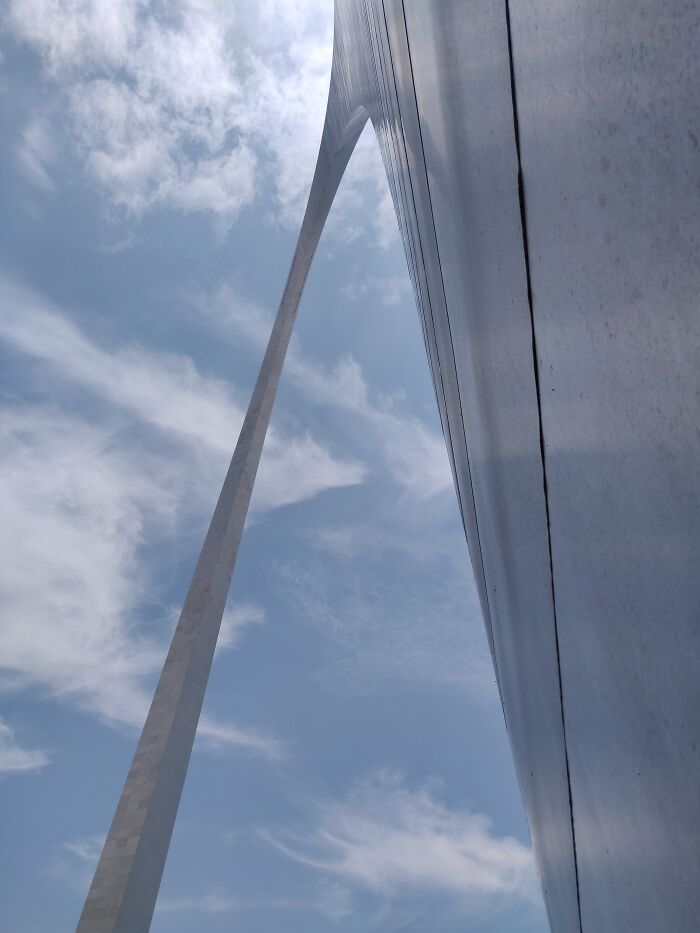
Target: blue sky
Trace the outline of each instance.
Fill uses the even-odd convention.
[[[236,437],[288,268],[320,137],[330,63],[332,8],[320,0],[269,0],[255,3],[22,0],[5,4],[0,41],[0,348],[2,497],[0,501],[0,767],[2,928],[10,933],[73,930]],[[344,181],[308,281],[266,446],[152,930],[156,931],[303,931],[544,933],[546,925],[406,267],[375,141],[367,129]]]

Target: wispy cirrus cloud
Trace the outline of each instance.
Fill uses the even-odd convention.
[[[49,762],[49,755],[43,750],[26,748],[19,743],[16,737],[15,731],[0,717],[0,775],[13,774],[38,770],[46,766]]]
[[[342,242],[351,242],[359,238],[368,229],[372,230],[376,244],[383,250],[388,250],[399,238],[399,228],[378,142],[371,125],[368,123],[361,135],[339,188],[327,224],[328,232]]]
[[[50,874],[77,892],[83,895],[91,880],[106,838],[102,833],[89,836],[77,838],[64,843],[54,852],[49,868]]]
[[[41,364],[33,384],[46,398],[20,403],[8,400],[0,426],[0,460],[5,488],[0,507],[3,560],[0,564],[3,622],[0,628],[0,663],[5,687],[18,689],[33,686],[100,716],[105,722],[140,727],[148,707],[148,686],[161,665],[174,619],[154,576],[160,540],[176,541],[193,522],[203,530],[243,416],[228,386],[200,374],[188,358],[150,352],[136,346],[106,350],[85,334],[65,314],[33,292],[0,279],[0,340],[26,359]],[[264,455],[257,498],[258,510],[300,500],[326,489],[360,481],[363,467],[338,460],[310,436],[282,436],[273,431]],[[199,742],[210,748],[235,747],[271,758],[284,754],[284,744],[267,733],[216,720],[210,713],[200,721]],[[227,614],[223,644],[232,645],[246,626],[262,620],[262,609],[243,605]]]
[[[400,773],[380,769],[354,784],[344,798],[312,798],[302,828],[265,828],[260,831],[263,838],[286,856],[324,875],[335,877],[352,890],[370,892],[386,901],[404,901],[409,895],[432,893],[441,897],[442,910],[446,908],[448,898],[465,913],[485,911],[508,904],[528,904],[540,909],[541,901],[532,851],[514,838],[497,836],[487,816],[462,808],[449,808],[436,793],[436,786],[410,787]]]
[[[411,291],[411,285],[407,276],[393,276],[373,276],[347,283],[342,290],[344,295],[354,302],[359,302],[373,296],[377,296],[382,304],[389,305],[397,304],[408,296]]]
[[[313,887],[306,896],[253,898],[249,896],[234,896],[224,888],[214,888],[196,896],[167,897],[159,899],[155,913],[254,913],[287,911],[302,912],[314,912],[320,914],[327,920],[337,923],[352,913],[351,900],[351,892],[344,886],[332,883]]]
[[[216,653],[236,646],[244,633],[250,626],[262,624],[265,620],[265,612],[260,606],[250,603],[244,603],[225,610],[216,647]]]
[[[350,415],[359,429],[353,439],[359,445],[371,438],[371,452],[381,452],[383,468],[388,471],[404,491],[423,499],[451,489],[452,481],[444,439],[413,414],[402,410],[401,400],[371,391],[358,362],[348,354],[329,367],[307,356],[297,340],[293,337],[285,365],[285,375],[314,404],[334,408]],[[235,341],[244,341],[260,350],[265,346],[271,325],[270,313],[258,305],[241,297],[229,285],[223,285],[211,296],[200,295],[196,299],[197,306],[223,334]]]
[[[308,551],[303,562],[291,558],[277,565],[276,572],[296,616],[315,628],[327,643],[327,654],[317,675],[334,688],[363,693],[385,689],[392,680],[431,689],[455,691],[476,701],[492,700],[495,688],[478,599],[471,578],[466,545],[441,514],[429,504],[414,503],[413,509],[377,509],[372,520],[354,524],[315,526],[308,536]]]
[[[160,532],[172,533],[183,490],[176,472],[169,475],[165,462],[146,451],[124,449],[118,432],[48,408],[33,406],[6,410],[2,420],[2,465],[5,494],[0,505],[3,559],[0,565],[0,586],[3,608],[0,630],[0,667],[4,689],[37,688],[46,695],[94,713],[109,724],[141,727],[149,705],[148,684],[163,662],[171,620],[165,607],[158,608],[158,587],[141,556],[143,546],[156,543]],[[202,719],[200,737],[208,747],[233,746],[268,757],[279,757],[284,747],[275,737],[215,720],[211,715]],[[146,626],[142,617],[153,619],[154,604],[159,615]]]
[[[457,509],[444,439],[398,400],[371,390],[358,363],[349,354],[329,367],[306,355],[298,340],[293,340],[285,366],[286,377],[309,403],[343,415],[335,420],[355,449],[361,449],[374,477],[385,471],[393,495],[364,522],[318,526],[309,534],[302,562],[291,558],[275,568],[295,615],[315,627],[331,647],[322,676],[337,686],[364,691],[397,677],[407,682],[458,690],[476,698],[492,695],[493,679],[476,592],[471,582],[468,552],[462,535],[448,521]],[[257,304],[243,299],[227,284],[210,296],[198,296],[193,302],[231,343],[263,348],[270,328],[269,314]]]
[[[235,399],[228,383],[201,374],[189,357],[145,350],[138,346],[104,348],[84,334],[65,313],[33,291],[0,276],[0,305],[4,309],[0,325],[0,339],[21,353],[51,368],[57,377],[76,383],[139,420],[155,426],[199,456],[197,449],[201,444],[208,453],[208,465],[200,459],[200,467],[209,483],[215,474],[209,472],[212,466],[222,475],[243,421],[244,409]],[[268,433],[255,496],[256,507],[267,508],[302,500],[330,488],[358,483],[364,476],[364,467],[356,462],[339,460],[308,434],[281,437],[274,427]]]
[[[16,154],[21,170],[30,183],[44,191],[55,191],[55,185],[51,177],[50,168],[55,156],[54,145],[49,128],[45,120],[39,117],[33,117],[24,127],[17,147]]]

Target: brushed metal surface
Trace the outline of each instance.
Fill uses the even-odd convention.
[[[647,0],[511,1],[515,67],[535,324],[537,332],[557,608],[584,931],[694,931],[700,923],[700,479],[700,148],[700,8],[697,3]]]

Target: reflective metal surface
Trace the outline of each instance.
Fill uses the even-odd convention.
[[[364,106],[377,131],[399,219],[520,782],[553,930],[595,933],[695,931],[700,913],[700,692],[698,688],[700,506],[698,403],[700,392],[700,129],[699,6],[677,0],[459,2],[455,0],[336,0],[336,51],[329,112],[339,91],[346,110]]]
[[[700,65],[700,6],[691,2],[639,0],[578,4],[519,0],[513,6],[514,55],[540,374],[557,607],[584,930],[690,931],[700,928],[700,577],[700,406]]]

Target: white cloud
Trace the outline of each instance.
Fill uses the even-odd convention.
[[[411,285],[407,276],[369,277],[358,282],[349,283],[343,287],[342,291],[344,295],[354,302],[370,299],[373,294],[378,297],[380,302],[385,305],[394,305],[404,300],[411,290]]]
[[[388,249],[399,239],[399,228],[378,142],[372,127],[369,123],[363,131],[338,190],[327,224],[328,232],[346,242],[353,241],[362,235],[367,226],[373,229],[376,244],[384,250]]]
[[[272,761],[284,758],[288,751],[288,745],[277,737],[251,729],[242,729],[228,722],[219,722],[206,713],[201,716],[197,732],[197,741],[199,746],[211,751],[220,751],[224,749],[233,747],[262,757]]]
[[[184,210],[206,210],[232,219],[254,197],[259,170],[253,149],[263,147],[275,160],[279,199],[285,210],[306,191],[315,160],[308,152],[319,139],[329,71],[332,5],[321,2],[291,3],[287,0],[253,5],[247,9],[217,0],[183,0],[171,6],[128,0],[116,4],[105,0],[14,0],[7,19],[16,36],[34,46],[41,56],[47,76],[63,90],[77,143],[94,177],[117,203],[136,213],[156,204],[168,204]],[[307,171],[293,167],[302,153]]]
[[[46,408],[7,409],[2,422],[2,464],[5,492],[0,504],[3,560],[0,564],[0,590],[3,595],[3,623],[0,629],[0,659],[18,687],[29,682],[40,683],[59,695],[79,697],[105,718],[135,723],[145,715],[143,692],[138,689],[138,677],[155,669],[162,660],[157,644],[139,637],[127,620],[129,609],[145,596],[145,580],[136,558],[146,521],[172,507],[169,489],[160,486],[127,455],[116,450],[110,431],[89,426],[79,420]]]
[[[254,195],[255,158],[248,144],[229,135],[238,129],[247,108],[242,88],[233,70],[226,36],[234,23],[225,3],[184,2],[174,6],[159,19],[153,6],[134,0],[114,4],[105,0],[90,0],[78,4],[65,0],[22,0],[11,5],[9,21],[16,34],[40,51],[48,75],[64,90],[75,138],[94,176],[118,204],[136,212],[158,203],[167,203],[185,210],[207,210],[233,217]]]
[[[90,173],[112,202],[133,215],[160,204],[186,211],[207,211],[227,225],[252,201],[264,180],[271,177],[275,194],[275,221],[298,228],[317,156],[330,77],[333,7],[331,0],[270,0],[248,4],[227,3],[220,0],[182,0],[170,5],[140,0],[83,0],[13,0],[5,21],[16,37],[34,46],[41,58],[47,80],[60,89],[73,139]],[[359,192],[368,185],[374,193],[372,219],[382,246],[396,236],[396,224],[375,142],[365,138],[360,144],[334,210],[331,225],[344,240],[365,225],[367,205]]]
[[[103,62],[107,65],[117,65],[127,52],[130,35],[136,27],[139,0],[123,0],[119,4],[107,0],[92,0],[76,3],[65,0],[17,0],[9,6],[9,20],[23,38],[36,45],[44,56],[47,68],[54,74],[66,68],[78,72]]]
[[[360,364],[349,354],[340,360],[332,370],[326,370],[306,359],[295,351],[290,354],[288,370],[290,375],[307,394],[317,402],[343,409],[362,421],[365,429],[371,430],[376,445],[382,452],[385,466],[403,489],[420,498],[427,498],[452,488],[452,480],[444,439],[429,429],[415,416],[401,411],[400,400],[372,393],[365,379]]]
[[[147,351],[135,346],[106,350],[91,340],[64,314],[35,293],[0,277],[0,302],[3,312],[0,322],[0,339],[11,344],[15,349],[52,367],[57,375],[83,386],[141,421],[148,422],[191,448],[191,454],[199,459],[203,482],[210,491],[220,482],[243,421],[244,411],[232,398],[230,388],[222,381],[201,375],[189,357]],[[357,462],[339,461],[309,435],[281,436],[273,426],[268,433],[256,488],[255,505],[261,509],[299,501],[331,488],[362,482],[365,469]],[[202,462],[202,444],[209,462]]]
[[[105,842],[106,837],[102,834],[96,834],[89,837],[85,837],[70,841],[64,844],[65,849],[90,868],[95,868]]]
[[[50,873],[67,884],[74,890],[84,896],[84,893],[91,881],[106,838],[102,833],[65,842],[54,856],[51,863]]]
[[[221,133],[207,121],[199,128],[193,116],[170,124],[166,114],[173,104],[167,97],[161,101],[141,97],[133,87],[110,80],[97,79],[86,85],[80,85],[73,91],[71,107],[80,144],[88,164],[97,180],[110,192],[116,203],[138,214],[153,205],[164,204],[186,211],[208,211],[233,219],[242,207],[251,202],[255,194],[256,156],[246,142],[227,145],[227,133]],[[185,154],[191,146],[200,154],[194,156]]]
[[[411,892],[430,892],[458,899],[462,908],[483,909],[507,901],[540,904],[540,897],[532,852],[514,838],[496,836],[486,815],[447,807],[429,786],[411,789],[399,773],[380,771],[357,783],[344,799],[314,801],[304,830],[264,829],[261,835],[280,851],[296,861],[340,880],[355,889],[366,890],[390,899],[402,897]]]
[[[158,604],[163,598],[154,574],[162,539],[176,547],[185,525],[203,528],[243,416],[225,385],[201,375],[187,358],[150,353],[138,347],[105,350],[92,341],[65,316],[36,295],[2,280],[0,284],[0,339],[43,364],[34,381],[53,401],[8,405],[0,423],[0,462],[5,492],[0,500],[1,549],[0,584],[3,620],[0,630],[0,663],[5,688],[35,687],[96,714],[106,722],[140,728],[148,707],[150,682],[161,666],[174,619],[169,608]],[[310,436],[286,437],[273,433],[263,458],[257,501],[259,509],[302,499],[326,489],[360,480],[362,467],[337,461]],[[233,746],[275,759],[285,748],[275,737],[217,720],[207,713],[200,722],[199,741],[209,748]],[[223,642],[232,645],[245,626],[261,620],[258,608],[234,607],[227,618]]]
[[[16,739],[14,730],[0,718],[0,775],[38,770],[49,764],[49,757],[45,751],[34,749],[27,749],[21,746]]]
[[[136,622],[158,598],[158,588],[141,555],[147,543],[153,547],[163,533],[173,534],[184,490],[179,473],[168,470],[167,457],[155,458],[147,451],[129,449],[108,426],[96,427],[75,417],[37,406],[7,410],[2,421],[2,465],[5,493],[0,504],[3,558],[0,567],[3,620],[0,630],[0,662],[5,689],[39,688],[47,694],[95,713],[106,722],[140,728],[149,705],[148,684],[162,665],[169,629],[167,612],[152,632]],[[199,733],[206,747],[234,746],[268,757],[279,757],[283,745],[275,738],[203,716]]]
[[[240,639],[244,631],[252,625],[262,624],[265,620],[265,612],[261,607],[250,603],[244,603],[225,610],[217,643],[216,649],[217,653],[223,650],[234,647]]]
[[[45,120],[34,117],[24,127],[17,150],[17,157],[21,170],[30,183],[46,191],[53,191],[55,187],[49,170],[55,156],[54,145],[48,125]]]
[[[285,375],[314,403],[338,409],[350,415],[361,428],[356,440],[361,444],[371,437],[371,450],[381,452],[384,468],[390,472],[400,487],[413,497],[428,498],[452,488],[453,484],[444,439],[432,431],[415,415],[402,411],[399,399],[373,393],[365,380],[361,367],[351,355],[345,356],[330,369],[304,355],[297,339],[293,337],[285,364]],[[265,346],[271,323],[269,314],[253,303],[242,299],[228,286],[221,286],[213,297],[201,296],[196,300],[199,308],[231,339],[242,339],[261,350]]]

